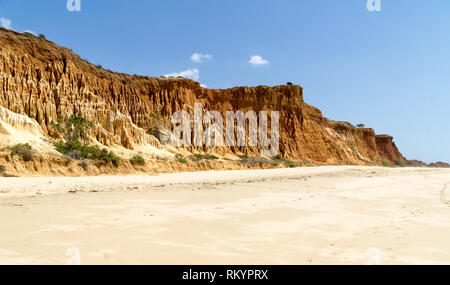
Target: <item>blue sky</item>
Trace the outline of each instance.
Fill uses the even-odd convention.
[[[279,0],[275,1],[261,0],[181,0],[149,1],[127,0],[81,0],[81,12],[68,12],[65,0],[32,1],[28,0],[0,0],[0,24],[8,24],[17,31],[30,30],[37,34],[42,33],[50,40],[70,48],[82,57],[111,70],[134,74],[154,76],[186,71],[209,88],[226,88],[235,86],[276,85],[290,81],[303,86],[306,102],[321,109],[325,116],[335,120],[348,121],[354,124],[363,123],[381,133],[392,134],[402,153],[410,159],[415,158],[429,162],[439,160],[450,161],[450,0],[381,0],[381,12],[369,12],[366,8],[366,0]],[[195,53],[211,56],[199,57],[202,62],[194,62],[190,57]],[[250,57],[257,55],[252,62],[261,64],[250,64]]]

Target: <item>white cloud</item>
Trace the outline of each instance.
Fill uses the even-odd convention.
[[[202,63],[204,59],[205,60],[210,60],[212,59],[212,55],[209,54],[195,53],[190,58],[192,62],[198,63]]]
[[[179,77],[179,76],[192,79],[197,81],[198,80],[200,76],[199,75],[200,71],[198,69],[194,68],[193,69],[189,69],[184,71],[171,73],[169,74],[163,75],[166,77]]]
[[[12,25],[12,23],[10,19],[5,18],[1,17],[0,20],[0,26],[1,26],[7,29],[11,29]]]
[[[269,61],[265,59],[264,60],[261,56],[257,55],[253,55],[253,57],[252,55],[249,61],[249,63],[255,66],[269,64]]]

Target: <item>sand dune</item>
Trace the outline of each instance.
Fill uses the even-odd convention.
[[[144,176],[67,178],[0,178],[0,264],[64,264],[68,263],[97,264],[450,264],[450,230],[448,223],[450,212],[450,169],[350,167],[328,167],[239,171],[219,171],[166,174],[152,177]]]

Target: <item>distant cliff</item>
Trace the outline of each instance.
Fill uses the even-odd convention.
[[[91,139],[107,146],[120,146],[130,149],[146,143],[161,149],[166,148],[155,137],[147,132],[152,122],[150,114],[156,114],[167,120],[176,111],[185,110],[191,113],[195,102],[202,103],[204,109],[222,112],[237,110],[272,111],[280,111],[280,151],[284,157],[294,160],[328,164],[360,164],[390,162],[404,159],[390,136],[377,136],[373,130],[357,128],[347,123],[331,121],[325,118],[319,110],[305,103],[303,99],[303,89],[297,85],[242,87],[220,90],[214,90],[201,87],[199,83],[188,79],[174,78],[155,78],[117,73],[105,70],[83,60],[69,49],[61,47],[44,39],[3,29],[0,29],[0,105],[13,113],[24,115],[36,121],[44,136],[57,136],[50,128],[50,122],[60,117],[66,117],[73,113],[81,113],[96,124],[90,132]],[[236,154],[258,155],[259,151],[254,147],[217,148],[211,151],[223,154],[229,152]],[[0,133],[2,123],[10,126],[15,123],[7,123],[0,118]]]

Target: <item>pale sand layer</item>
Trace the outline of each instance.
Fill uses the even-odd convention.
[[[68,249],[74,247],[80,250],[82,264],[364,264],[368,263],[397,264],[450,264],[450,171],[445,169],[348,167],[306,168],[247,171],[227,171],[169,174],[151,177],[31,178],[0,178],[0,264],[66,264],[69,258],[66,254]]]

